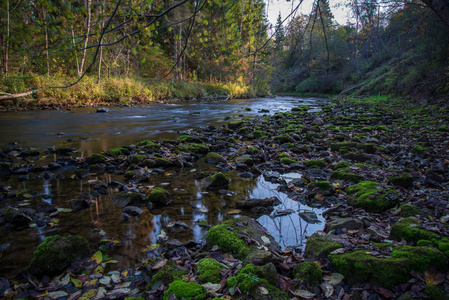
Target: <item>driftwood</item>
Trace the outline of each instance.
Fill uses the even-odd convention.
[[[0,100],[5,100],[18,98],[27,96],[38,92],[40,90],[32,90],[27,92],[15,94],[3,93],[5,95],[0,96]]]
[[[346,92],[361,86],[369,82],[371,80],[368,80],[362,83],[352,87],[341,92],[340,95]]]

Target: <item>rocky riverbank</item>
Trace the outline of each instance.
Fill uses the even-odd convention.
[[[41,155],[37,149],[4,148],[1,152],[0,174],[5,181],[11,176],[17,176],[19,181],[26,181],[33,176],[52,176],[52,171],[69,165],[73,170],[72,180],[88,180],[92,174],[118,174],[123,180],[107,182],[92,181],[91,196],[71,202],[68,209],[75,211],[88,208],[97,194],[113,193],[113,201],[124,209],[120,219],[124,222],[134,215],[143,214],[172,205],[172,192],[162,187],[147,188],[144,183],[160,171],[191,167],[198,159],[216,167],[214,172],[196,172],[195,177],[212,193],[231,193],[226,173],[234,169],[242,179],[263,175],[267,181],[279,183],[278,190],[294,200],[312,206],[329,207],[323,214],[326,219],[325,229],[308,237],[305,252],[283,249],[252,217],[271,213],[279,203],[278,198],[248,199],[238,202],[228,201],[241,215],[209,229],[204,243],[192,242],[183,243],[172,239],[165,241],[160,256],[131,269],[107,271],[108,266],[116,262],[107,256],[107,246],[95,250],[84,237],[60,237],[49,231],[46,241],[37,249],[29,267],[15,278],[0,279],[0,294],[8,298],[91,299],[120,299],[128,297],[141,297],[147,299],[213,299],[293,299],[360,299],[444,299],[449,292],[448,262],[449,250],[449,194],[448,190],[449,162],[449,107],[440,105],[426,105],[394,99],[380,102],[369,99],[343,100],[333,100],[318,113],[307,113],[307,107],[298,107],[289,112],[247,120],[232,120],[227,126],[196,129],[174,140],[146,141],[82,158],[72,156],[75,149],[65,148],[51,150],[59,159],[42,167],[29,158]],[[59,209],[44,201],[46,196],[23,190],[15,190],[2,183],[0,224],[12,230],[32,227],[39,222],[50,223]],[[302,178],[287,182],[280,175],[292,171],[302,172]],[[313,213],[300,211],[299,216],[310,224],[318,219]],[[33,209],[21,204],[33,200]],[[8,251],[7,245],[1,245],[1,252]],[[186,226],[179,222],[173,226]],[[167,238],[161,233],[161,241]]]

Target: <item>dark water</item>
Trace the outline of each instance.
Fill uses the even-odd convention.
[[[32,223],[29,228],[17,230],[0,226],[0,245],[6,247],[0,258],[0,277],[14,276],[28,264],[36,247],[50,234],[69,235],[82,235],[89,239],[94,249],[103,246],[104,253],[119,261],[111,268],[125,268],[137,265],[161,253],[158,246],[163,242],[163,236],[183,242],[190,240],[202,241],[209,227],[243,213],[234,209],[235,201],[252,198],[278,197],[283,203],[275,208],[279,210],[294,209],[294,213],[281,217],[262,216],[257,219],[283,247],[302,247],[305,237],[323,228],[324,223],[308,224],[299,217],[298,210],[310,210],[315,212],[321,221],[323,209],[309,207],[291,199],[276,189],[278,185],[265,181],[262,176],[254,179],[244,179],[237,177],[235,171],[225,174],[231,181],[229,189],[237,194],[232,196],[205,190],[200,180],[193,179],[193,175],[198,169],[214,171],[214,167],[199,162],[193,168],[175,169],[151,176],[149,183],[142,184],[141,189],[162,186],[169,191],[173,199],[173,204],[163,209],[149,211],[145,209],[144,213],[125,222],[119,220],[122,209],[111,200],[112,193],[94,198],[89,209],[75,213],[62,211],[54,217],[45,216],[41,223]],[[226,117],[235,118],[261,116],[260,109],[269,109],[271,114],[278,111],[289,111],[292,107],[306,104],[317,110],[320,99],[301,99],[289,97],[279,97],[271,99],[232,100],[224,103],[167,105],[159,104],[127,108],[112,108],[108,114],[97,114],[94,109],[79,109],[72,111],[48,111],[9,113],[0,114],[0,145],[19,140],[21,145],[45,149],[51,146],[64,144],[79,148],[86,154],[133,143],[144,139],[177,136],[177,132],[208,125],[216,126],[227,123]],[[93,191],[93,182],[97,180],[107,183],[114,179],[123,182],[122,177],[111,174],[92,176],[79,180],[71,180],[72,169],[58,171],[54,178],[47,181],[41,177],[22,182],[15,176],[8,179],[7,184],[16,190],[29,189],[34,193],[44,193],[52,196],[48,201],[60,208],[68,208],[70,199],[81,199],[80,194]],[[35,208],[40,198],[21,201],[21,207]],[[300,173],[284,174],[286,180],[301,176]],[[0,209],[8,204],[0,202]],[[46,157],[52,161],[57,157]]]

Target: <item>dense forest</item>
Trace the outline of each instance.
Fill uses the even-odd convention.
[[[106,96],[111,101],[126,95],[150,100],[167,97],[160,88],[177,85],[177,89],[187,89],[185,82],[203,84],[209,94],[223,91],[232,96],[240,96],[286,92],[335,94],[339,93],[419,95],[441,97],[449,93],[449,29],[444,1],[349,0],[346,4],[350,9],[352,17],[345,26],[335,22],[328,0],[314,1],[311,12],[307,15],[297,13],[301,0],[289,16],[279,16],[277,23],[271,26],[267,20],[267,6],[263,0],[145,1],[126,1],[87,0],[78,2],[41,0],[34,1],[2,0],[0,20],[1,65],[0,98],[11,98],[12,94],[24,93],[35,98],[50,97],[79,97],[80,92],[85,97],[102,97],[98,87],[120,90]],[[84,83],[76,92],[68,92],[67,86]]]

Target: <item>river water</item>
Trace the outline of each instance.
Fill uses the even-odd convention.
[[[0,259],[0,277],[15,276],[28,264],[36,247],[48,236],[56,233],[60,235],[82,235],[90,240],[93,248],[101,247],[106,254],[119,261],[113,268],[126,268],[134,266],[160,254],[159,245],[168,238],[185,242],[189,240],[202,241],[209,227],[239,215],[232,204],[236,201],[252,198],[278,197],[283,203],[275,208],[281,210],[292,209],[294,213],[279,217],[264,215],[257,219],[283,247],[303,248],[305,237],[323,228],[324,224],[321,214],[324,208],[312,208],[291,199],[285,194],[277,190],[278,185],[264,180],[263,175],[253,179],[238,178],[234,172],[225,175],[232,179],[228,189],[237,195],[227,195],[208,191],[193,176],[193,169],[186,168],[174,171],[168,170],[151,177],[147,186],[164,186],[173,197],[173,204],[163,209],[147,211],[125,222],[119,220],[122,209],[111,200],[112,192],[92,199],[90,208],[79,212],[64,212],[70,200],[80,198],[80,194],[92,191],[92,181],[97,180],[107,183],[114,179],[123,182],[123,177],[110,174],[91,176],[80,181],[69,179],[74,170],[67,169],[59,170],[51,180],[45,180],[42,176],[22,182],[15,175],[5,180],[8,185],[17,190],[29,189],[33,192],[51,195],[46,201],[62,209],[58,215],[31,223],[29,228],[17,230],[0,226],[0,248],[2,252]],[[208,125],[219,126],[227,123],[231,120],[289,111],[295,106],[308,105],[312,111],[319,111],[319,105],[325,103],[325,99],[313,98],[278,97],[247,99],[213,103],[195,103],[153,104],[125,108],[112,107],[108,113],[97,113],[95,108],[84,108],[60,111],[53,110],[0,113],[0,145],[17,144],[22,147],[34,147],[42,150],[56,146],[69,146],[79,149],[83,156],[148,139],[175,138],[183,131]],[[299,218],[298,211],[314,211],[322,223],[310,224]],[[26,199],[20,205],[25,208],[35,208],[38,199]],[[214,167],[199,162],[194,168],[213,171]],[[301,177],[301,173],[284,174],[286,180]],[[6,207],[10,203],[0,203],[0,208]]]

